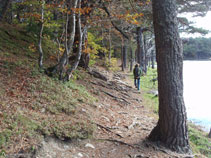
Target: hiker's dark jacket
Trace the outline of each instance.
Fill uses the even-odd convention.
[[[134,79],[140,79],[140,77],[142,73],[142,69],[138,67],[135,67],[133,70]]]

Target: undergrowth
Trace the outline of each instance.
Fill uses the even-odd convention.
[[[189,123],[189,137],[191,144],[191,146],[194,152],[196,153],[200,153],[207,156],[209,158],[211,158],[211,140],[209,137],[208,139],[207,133],[203,132],[200,128],[195,125],[191,123]]]
[[[152,109],[155,114],[158,114],[158,96],[157,96],[153,93],[156,92],[158,88],[157,89],[158,85],[158,83],[156,79],[154,82],[152,80],[157,78],[157,70],[155,69],[150,69],[149,67],[147,74],[142,76],[141,79],[141,89],[144,93],[143,94],[145,104]]]
[[[35,47],[37,41],[36,36],[27,32],[22,28],[5,24],[0,26],[0,87],[1,85],[0,94],[0,157],[4,157],[6,154],[24,152],[30,152],[36,148],[44,136],[51,136],[56,137],[62,140],[80,139],[84,139],[91,136],[94,128],[88,117],[90,117],[80,113],[80,106],[85,106],[93,103],[97,101],[92,95],[90,95],[85,87],[76,83],[76,79],[84,79],[87,75],[81,70],[74,71],[74,77],[70,82],[64,83],[54,78],[51,78],[38,71],[37,61],[38,53]],[[45,56],[44,63],[47,67],[51,65],[55,62],[55,43],[48,38],[46,36],[43,44]],[[52,56],[52,58],[45,58],[48,56]]]

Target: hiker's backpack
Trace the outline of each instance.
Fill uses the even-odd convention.
[[[139,78],[141,74],[141,72],[140,68],[136,67],[135,66],[134,74],[135,78]]]

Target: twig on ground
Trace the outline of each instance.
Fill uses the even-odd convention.
[[[116,133],[112,131],[107,127],[104,126],[97,123],[93,123],[95,124],[101,128],[105,129],[107,131],[116,135],[121,138],[123,138],[121,135]]]
[[[125,142],[113,139],[97,139],[99,140],[108,141],[117,143],[128,146],[133,148],[137,148],[137,147],[130,144],[126,143]]]

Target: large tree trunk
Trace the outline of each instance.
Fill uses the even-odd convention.
[[[123,51],[123,64],[125,70],[127,67],[127,47],[126,42],[124,42]]]
[[[124,40],[122,38],[121,51],[121,66],[123,72],[125,70],[124,65]]]
[[[122,40],[121,53],[121,57],[122,65],[121,63],[122,71],[124,71],[127,66],[127,43],[126,39],[123,38]]]
[[[132,44],[130,44],[130,72],[134,71],[133,70],[134,58],[133,52],[132,45]]]
[[[146,35],[143,36],[144,42],[144,66],[143,71],[144,69],[145,74],[147,74],[147,70],[148,60],[147,54],[148,50],[147,45],[148,47],[147,39]]]
[[[144,70],[144,66],[145,64],[144,65],[145,60],[144,51],[144,46],[143,33],[143,29],[141,27],[137,27],[137,62],[139,63],[143,70]]]
[[[190,153],[190,148],[188,138],[187,122],[186,111],[183,98],[183,65],[182,44],[180,39],[177,25],[176,4],[176,0],[153,0],[153,18],[155,33],[156,49],[157,53],[158,71],[158,80],[159,102],[159,120],[157,126],[154,128],[149,136],[149,140],[162,142],[165,146],[175,151],[185,153]]]

